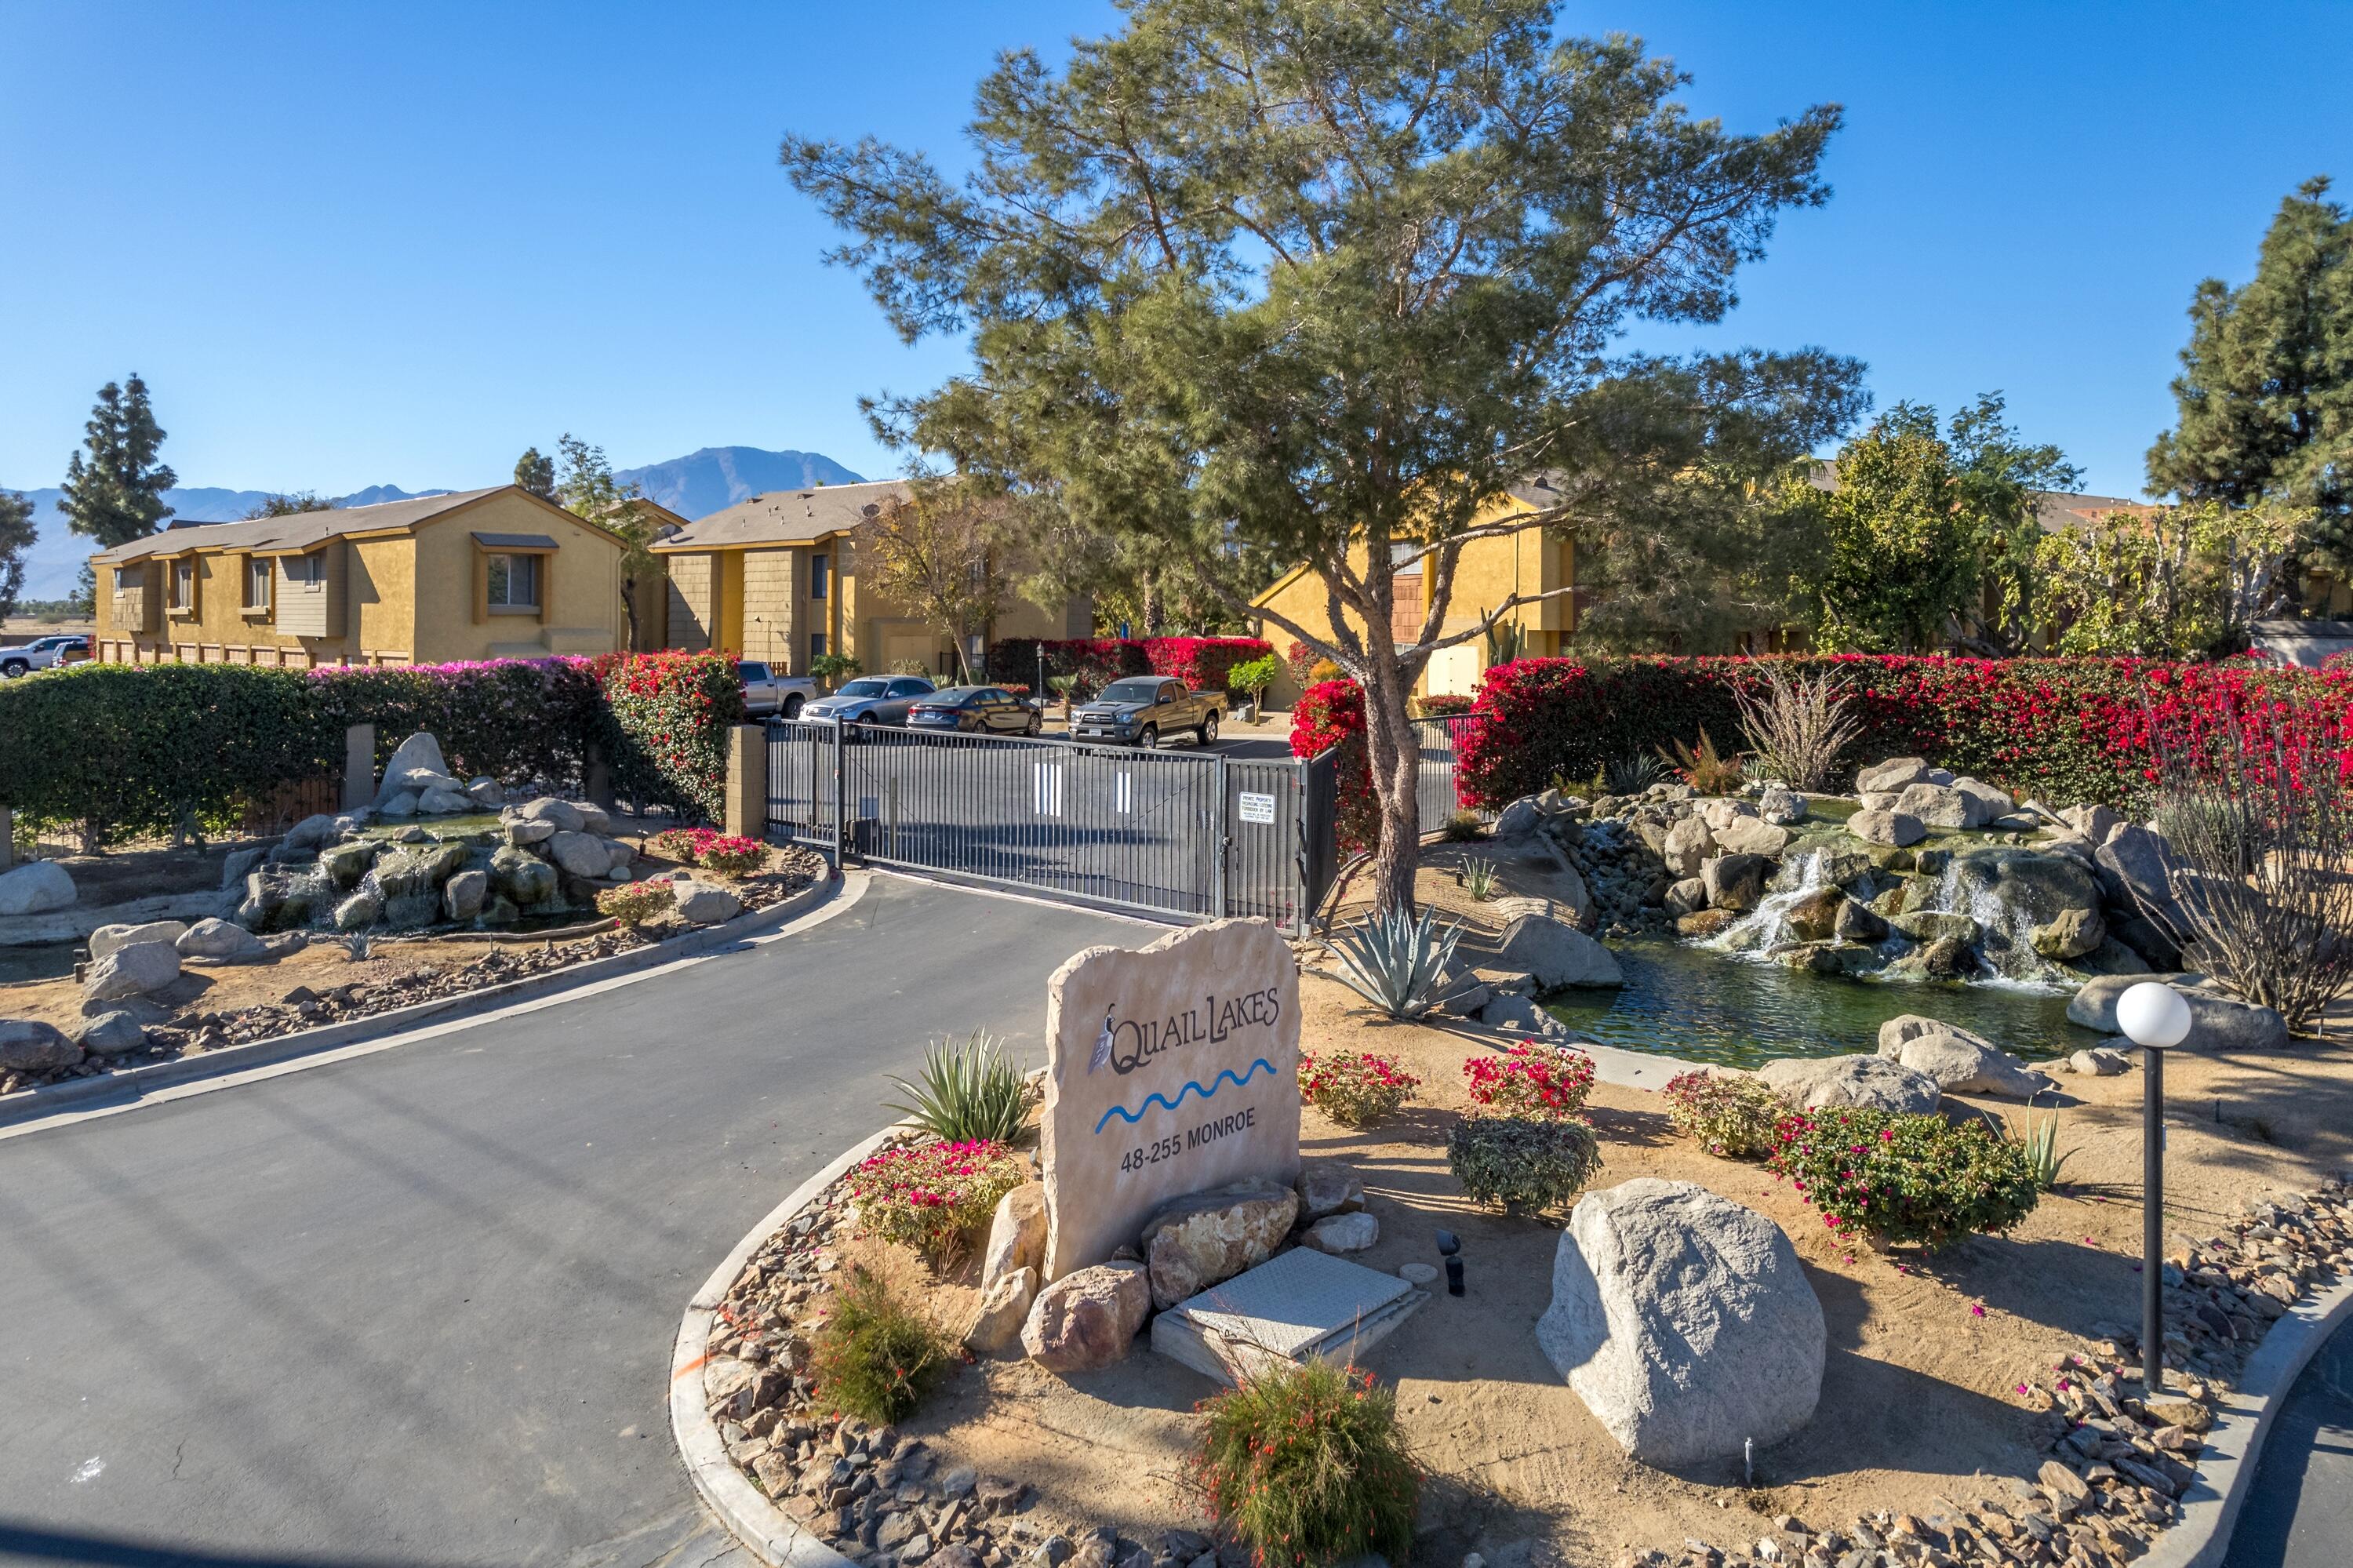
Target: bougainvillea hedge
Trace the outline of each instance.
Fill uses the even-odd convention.
[[[1379,828],[1378,810],[1370,778],[1364,705],[1356,683],[1344,679],[1321,682],[1307,687],[1293,706],[1291,747],[1294,758],[1312,758],[1336,746],[1336,839],[1342,853],[1366,853],[1377,844]]]
[[[1045,651],[1048,676],[1076,676],[1081,696],[1092,694],[1110,682],[1127,675],[1159,674],[1180,678],[1193,690],[1226,688],[1232,665],[1272,653],[1271,643],[1254,638],[1165,637],[1145,639],[1004,640],[988,648],[984,671],[993,684],[1036,681],[1039,650]]]
[[[1494,667],[1484,675],[1474,711],[1485,718],[1461,736],[1459,784],[1466,802],[1493,809],[1549,786],[1556,776],[1572,785],[1593,777],[1609,758],[1696,739],[1703,727],[1726,753],[1745,748],[1735,692],[1761,689],[1768,663],[1792,675],[1832,674],[1854,701],[1863,728],[1849,757],[1855,763],[1909,754],[2056,805],[2099,801],[2125,808],[2145,802],[2161,746],[2205,747],[2231,727],[2289,707],[2340,745],[2353,707],[2353,672],[2294,670],[2247,660],[2196,664],[2126,659],[2029,659],[2000,661],[1943,657],[1829,656],[1775,658],[1645,658],[1589,663],[1571,659],[1530,659]]]
[[[236,819],[244,801],[341,769],[346,726],[364,722],[375,726],[378,767],[409,733],[433,733],[458,775],[578,783],[592,747],[612,760],[617,789],[634,802],[675,804],[698,814],[717,815],[723,799],[724,726],[742,719],[740,683],[722,655],[650,654],[297,672],[230,664],[87,664],[0,687],[0,800],[34,827],[74,825],[95,846],[193,824],[209,831]]]

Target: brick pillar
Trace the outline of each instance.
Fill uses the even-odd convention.
[[[372,805],[376,792],[375,764],[375,732],[373,724],[359,724],[347,727],[342,803],[346,811]]]
[[[767,789],[765,733],[763,726],[744,725],[731,727],[729,737],[723,828],[726,833],[765,840],[766,832],[765,809]]]

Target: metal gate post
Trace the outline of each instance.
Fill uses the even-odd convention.
[[[1227,914],[1229,852],[1231,842],[1230,800],[1228,787],[1228,758],[1221,753],[1215,758],[1214,778],[1217,801],[1215,860],[1210,914],[1212,918],[1222,919]]]
[[[843,864],[846,851],[845,800],[846,781],[844,763],[848,721],[838,717],[831,726],[833,734],[833,861],[837,870]]]

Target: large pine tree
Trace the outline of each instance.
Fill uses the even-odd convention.
[[[2181,355],[2184,371],[2172,384],[2178,404],[2178,427],[2159,436],[2147,460],[2151,490],[2192,503],[2211,501],[2240,508],[2268,501],[2315,510],[2306,559],[2342,573],[2353,567],[2353,220],[2343,205],[2327,199],[2330,181],[2320,176],[2284,201],[2262,245],[2254,277],[2235,290],[2216,278],[2200,282],[2190,307],[2193,335]]]
[[[120,387],[111,382],[102,387],[86,428],[84,449],[71,455],[59,504],[71,529],[110,548],[154,533],[173,513],[163,493],[177,482],[174,471],[156,459],[166,433],[154,419],[145,383],[134,373]],[[84,566],[82,592],[94,592],[88,566]]]
[[[32,519],[34,508],[29,499],[18,493],[0,491],[0,620],[16,613],[26,574],[24,557],[35,541],[36,531]]]

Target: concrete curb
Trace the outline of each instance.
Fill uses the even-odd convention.
[[[838,895],[846,884],[836,869],[819,882],[770,906],[650,946],[482,989],[323,1026],[100,1075],[43,1086],[0,1099],[0,1127],[15,1126],[103,1100],[136,1100],[155,1090],[313,1054],[597,982],[661,967],[769,932]]]
[[[733,1463],[707,1408],[702,1375],[708,1342],[719,1308],[754,1252],[902,1127],[894,1123],[861,1140],[804,1181],[752,1229],[723,1259],[686,1307],[675,1341],[669,1386],[670,1423],[674,1439],[698,1494],[730,1531],[762,1561],[775,1568],[854,1568],[849,1561],[771,1502]]]
[[[2274,1323],[2248,1361],[2239,1384],[2215,1404],[2215,1420],[2189,1490],[2180,1497],[2182,1518],[2162,1534],[2139,1563],[2139,1568],[2219,1568],[2228,1552],[2233,1528],[2254,1479],[2274,1414],[2302,1372],[2335,1330],[2353,1317],[2353,1279],[2347,1279],[2327,1291],[2300,1300]]]

